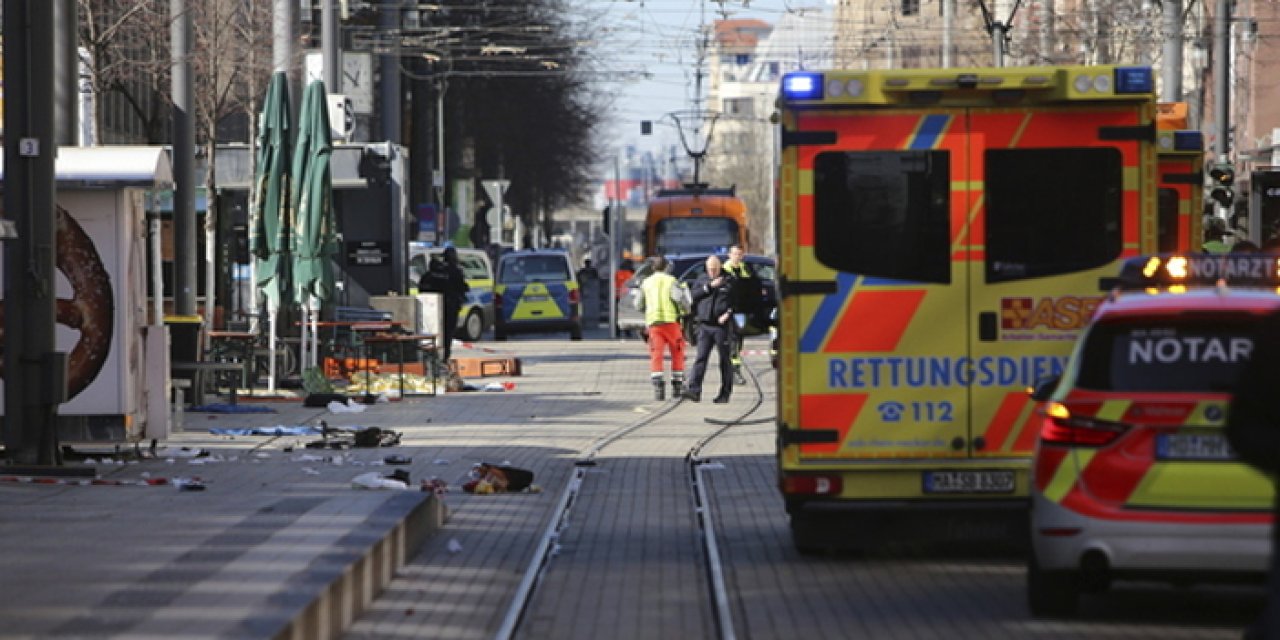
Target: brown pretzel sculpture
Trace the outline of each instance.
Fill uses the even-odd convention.
[[[72,286],[73,298],[56,300],[56,322],[80,332],[80,337],[68,356],[67,387],[67,400],[72,399],[87,387],[99,374],[110,351],[114,325],[114,299],[110,277],[90,237],[66,210],[58,206],[56,212],[56,265]],[[4,306],[0,304],[0,354],[3,354],[3,340]],[[3,358],[0,356],[0,375],[3,375]]]

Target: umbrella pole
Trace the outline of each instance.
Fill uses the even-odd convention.
[[[276,343],[277,313],[277,309],[269,309],[269,331],[268,342],[269,346],[268,351],[269,355],[268,374],[268,389],[269,393],[274,393],[276,389]]]
[[[256,281],[256,259],[250,256],[248,268],[249,296],[248,312],[249,321],[248,332],[255,334],[259,332],[261,323],[260,318],[261,309],[259,303],[259,290]]]
[[[311,310],[311,314],[310,318],[311,324],[311,355],[310,359],[313,367],[319,366],[318,362],[319,348],[318,350],[319,336],[319,321],[320,311],[318,299],[312,297],[312,301],[316,303]]]

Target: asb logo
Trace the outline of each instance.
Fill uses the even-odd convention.
[[[1084,327],[1102,300],[1102,297],[1087,297],[1063,296],[1062,297],[1022,298],[1001,298],[1001,328],[1005,330],[1030,330],[1043,329],[1065,331],[1074,331]]]

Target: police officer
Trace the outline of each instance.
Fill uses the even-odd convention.
[[[743,260],[745,252],[741,246],[735,244],[729,248],[728,259],[723,266],[724,271],[732,275],[734,279],[731,294],[731,303],[738,314],[750,314],[759,307],[761,283],[753,268]],[[733,334],[731,345],[731,359],[735,384],[744,385],[746,381],[741,372],[741,353],[744,342],[741,328],[732,322],[729,327]]]
[[[721,385],[719,393],[714,400],[715,403],[728,403],[732,392],[733,374],[730,355],[732,336],[731,321],[733,313],[731,295],[733,276],[723,271],[721,261],[715,255],[706,259],[706,273],[697,280],[692,288],[693,313],[697,332],[697,354],[691,377],[683,397],[694,402],[700,402],[703,380],[712,347],[716,349],[720,365]]]
[[[418,290],[440,293],[443,305],[443,342],[442,347],[443,361],[447,367],[451,357],[451,346],[462,304],[469,287],[459,265],[457,250],[452,246],[447,246],[443,253],[443,262],[433,256],[428,270],[420,280]]]
[[[652,258],[653,273],[643,280],[639,290],[641,296],[635,301],[637,309],[645,312],[651,375],[655,400],[665,400],[663,353],[669,351],[671,360],[673,398],[681,395],[684,378],[684,340],[679,320],[681,313],[677,299],[681,294],[682,285],[667,271],[669,264],[663,256]]]

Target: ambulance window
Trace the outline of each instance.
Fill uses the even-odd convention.
[[[1232,390],[1253,349],[1253,324],[1247,320],[1215,317],[1180,322],[1106,324],[1098,325],[1090,332],[1081,355],[1077,386],[1084,389],[1105,391],[1148,392],[1226,392]]]
[[[1158,251],[1163,252],[1175,252],[1179,250],[1178,243],[1178,217],[1179,197],[1176,189],[1162,188],[1158,190]]]
[[[822,264],[844,272],[920,282],[949,283],[951,274],[949,212],[950,181],[949,154],[945,151],[889,151],[885,152],[829,152],[818,154],[814,163],[815,255]]]
[[[1116,258],[1122,249],[1123,169],[1119,150],[1112,148],[1039,148],[1035,149],[994,149],[985,151],[986,249],[986,282],[1000,282],[1064,274],[1102,266]]]

